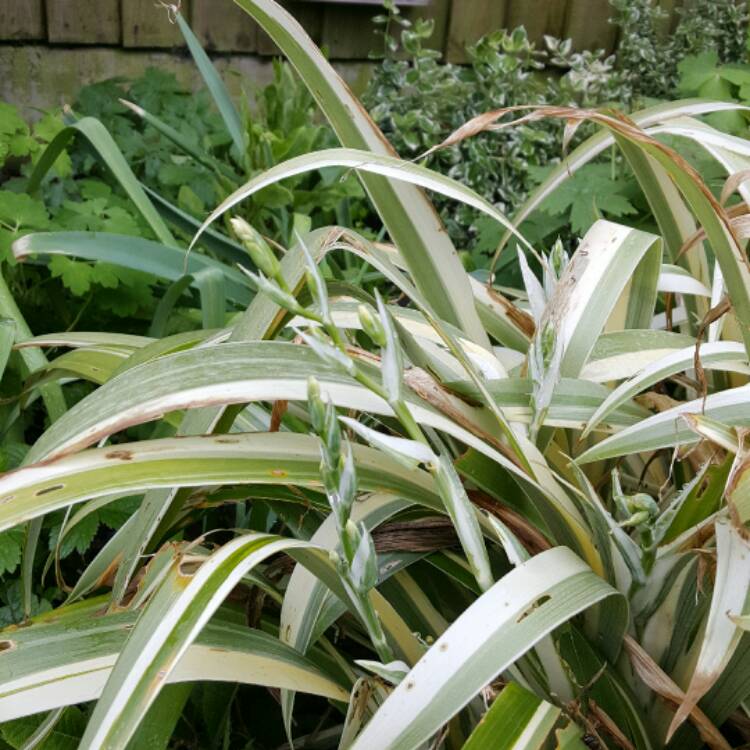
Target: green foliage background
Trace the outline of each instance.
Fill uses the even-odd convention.
[[[189,144],[207,153],[230,183],[243,181],[288,158],[335,145],[335,136],[317,113],[313,100],[286,64],[276,63],[273,82],[244,105],[243,122],[249,145],[245,155],[231,155],[231,140],[207,93],[186,92],[171,75],[151,68],[135,81],[109,80],[81,89],[70,112],[50,112],[28,124],[13,106],[0,102],[0,262],[13,294],[34,333],[100,329],[145,334],[168,287],[154,276],[107,263],[79,261],[58,254],[47,263],[14,261],[10,244],[31,231],[101,231],[155,240],[151,230],[84,139],[77,139],[59,158],[37,196],[24,192],[35,162],[69,118],[90,115],[103,121],[139,180],[189,216],[200,221],[229,191],[218,173],[177,150],[173,142],[119,101],[127,98],[170,125]],[[594,51],[576,53],[566,41],[548,39],[543,50],[533,47],[523,29],[494,32],[472,46],[469,66],[444,64],[424,45],[432,30],[426,21],[408,25],[392,5],[381,18],[384,44],[363,100],[400,155],[414,160],[470,118],[489,109],[525,104],[555,104],[588,107],[614,106],[629,112],[656,100],[698,96],[750,103],[750,67],[747,63],[747,16],[739,5],[703,0],[699,9],[681,17],[674,35],[665,43],[661,16],[647,0],[613,0],[614,19],[620,28],[618,49],[613,57]],[[469,186],[511,215],[560,158],[560,125],[531,124],[473,138],[428,158],[425,164]],[[356,179],[337,168],[270,186],[242,208],[244,217],[268,238],[288,247],[296,229],[338,224],[355,228],[374,240],[383,234]],[[649,230],[653,221],[622,158],[609,154],[577,173],[523,225],[523,232],[535,245],[550,247],[559,234],[568,248],[602,215]],[[59,541],[64,512],[54,513],[44,521],[45,558],[36,561],[40,571],[61,560],[61,579],[73,578],[132,513],[134,499],[125,497],[89,515]],[[0,386],[0,420],[11,425],[0,438],[0,469],[14,469],[46,425],[43,410],[32,403],[17,420],[14,412],[27,390],[29,372],[15,352]],[[436,204],[467,266],[481,279],[501,236],[496,223],[438,197]],[[219,711],[238,697],[236,687],[223,693],[198,690],[189,698],[195,725],[181,728],[187,746],[220,746],[230,734],[228,713]],[[0,534],[0,627],[22,620],[19,572],[23,543],[22,531],[14,530]],[[81,710],[70,708],[42,746],[48,750],[75,746],[85,724]],[[361,263],[341,266],[330,260],[323,269],[330,281],[367,286],[381,277]],[[190,293],[172,311],[166,333],[194,330],[201,323],[195,295]],[[51,573],[34,590],[33,612],[43,612],[61,600],[64,591]],[[0,725],[5,747],[20,748],[35,726],[35,718]],[[747,116],[735,112],[710,116],[709,121],[726,132],[747,135]],[[228,528],[240,520],[241,510],[205,510],[202,526]],[[693,157],[710,186],[718,191],[721,178],[704,156]],[[67,387],[68,398],[77,401],[93,389],[80,381]],[[518,268],[505,268],[499,282],[518,280]],[[253,748],[253,728],[233,729]]]

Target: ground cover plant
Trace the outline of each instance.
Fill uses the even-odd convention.
[[[78,133],[118,181],[123,208],[144,230],[130,234],[84,225],[69,233],[50,223],[10,238],[17,260],[80,259],[149,274],[162,291],[149,335],[113,330],[61,330],[32,338],[10,294],[3,289],[0,351],[17,373],[5,407],[5,436],[40,434],[15,470],[0,477],[0,526],[9,569],[20,568],[2,615],[17,623],[0,631],[0,735],[8,747],[278,747],[284,744],[345,748],[490,747],[732,747],[747,741],[749,563],[746,435],[750,288],[745,246],[749,141],[715,127],[744,111],[733,102],[703,97],[652,106],[626,117],[613,110],[543,105],[492,111],[462,125],[441,147],[548,120],[563,121],[565,137],[590,132],[508,219],[497,206],[460,181],[398,157],[294,19],[272,0],[238,0],[286,54],[340,140],[339,147],[297,154],[252,175],[200,224],[145,190],[100,119],[73,118],[40,141],[25,190],[53,190],[71,138]],[[574,247],[531,245],[517,228],[609,149],[624,160],[635,179],[651,231],[597,218]],[[269,189],[313,172],[332,170],[362,184],[377,218],[364,233],[345,225],[317,226],[292,218],[288,241],[250,224]],[[487,286],[465,271],[427,196],[438,194],[501,226],[499,261],[510,255],[521,271],[517,288]],[[164,319],[190,289],[199,328],[165,335]],[[204,66],[224,129],[231,135],[240,115]],[[65,557],[80,532],[103,523],[118,531],[99,535],[87,557]],[[714,193],[704,179],[707,156],[724,177]],[[371,268],[366,284],[336,272],[348,268]]]
[[[543,104],[586,107],[611,105],[630,113],[661,101],[696,96],[747,101],[739,80],[746,74],[747,10],[743,4],[714,0],[696,0],[677,10],[677,21],[670,32],[669,15],[652,0],[612,0],[612,22],[617,30],[617,44],[611,56],[600,50],[574,51],[570,40],[546,38],[543,45],[532,44],[523,28],[493,31],[468,49],[469,65],[444,64],[426,45],[433,28],[429,22],[409,23],[393,8],[381,18],[387,30],[382,60],[362,98],[375,120],[401,156],[411,160],[435,145],[468,119],[500,106]],[[511,214],[546,176],[560,156],[560,124],[549,120],[477,137],[432,154],[427,165],[468,185],[498,207]],[[640,200],[636,183],[628,165],[614,151],[586,167],[522,227],[526,236],[549,247],[559,234],[569,248],[601,216],[649,229],[650,211]],[[473,268],[486,268],[502,234],[494,222],[437,196],[435,202],[455,244],[467,253]],[[744,129],[746,119],[736,113],[716,115],[720,128]],[[703,159],[701,172],[711,168],[711,162]]]

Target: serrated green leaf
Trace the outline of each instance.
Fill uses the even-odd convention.
[[[23,132],[27,130],[27,126],[25,122],[14,105],[4,102],[0,102],[0,134],[6,135],[18,132]]]
[[[48,227],[50,222],[46,209],[42,203],[26,194],[20,194],[4,190],[0,194],[0,220],[11,227],[22,227],[30,229],[44,229]]]
[[[0,575],[5,575],[14,573],[21,561],[22,550],[24,539],[23,531],[19,529],[12,529],[7,531],[0,533]]]
[[[695,56],[688,56],[679,63],[678,68],[680,79],[678,86],[679,91],[684,95],[696,94],[710,79],[718,77],[717,69],[719,61],[717,51],[710,50]]]
[[[93,274],[93,268],[86,263],[73,260],[60,254],[52,257],[49,264],[50,271],[53,277],[61,278],[64,285],[76,296],[83,296],[90,290]]]
[[[603,213],[616,217],[637,213],[635,208],[623,192],[628,190],[628,183],[622,180],[613,179],[610,164],[588,164],[563,183],[541,204],[541,208],[554,216],[569,212],[572,231],[582,236]],[[549,170],[545,169],[536,170],[540,178],[546,177]]]

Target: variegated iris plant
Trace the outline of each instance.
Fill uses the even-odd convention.
[[[287,732],[293,738],[294,694],[305,691],[332,705],[330,746],[359,750],[457,748],[621,747],[727,748],[747,738],[750,688],[750,543],[746,428],[750,423],[750,275],[746,251],[750,142],[725,135],[696,118],[733,105],[697,99],[656,107],[631,116],[563,109],[520,111],[517,118],[562,117],[569,133],[584,120],[598,132],[572,152],[511,220],[470,190],[422,167],[398,160],[365,112],[292,17],[272,0],[236,0],[275,40],[316,97],[344,147],[290,160],[255,178],[225,200],[198,230],[194,243],[242,262],[246,272],[179,244],[96,120],[76,121],[38,163],[37,182],[74,130],[88,137],[149,221],[160,243],[103,235],[37,234],[16,242],[16,255],[64,253],[140,267],[201,291],[205,321],[220,319],[221,327],[156,340],[101,332],[29,337],[6,294],[2,303],[17,325],[2,327],[4,352],[15,339],[36,377],[51,423],[20,469],[0,477],[0,527],[26,529],[24,592],[32,592],[31,567],[44,514],[68,508],[63,535],[104,503],[138,493],[141,505],[71,585],[66,604],[0,636],[0,721],[50,711],[39,732],[50,730],[65,705],[95,701],[80,748],[125,748],[153,703],[159,706],[171,683],[218,680],[276,687]],[[267,186],[299,173],[334,166],[357,171],[390,239],[376,244],[342,226],[305,231],[281,255],[241,219],[230,222],[236,241],[209,225]],[[558,244],[548,254],[528,245],[515,227],[575,171],[608,148],[617,149],[637,178],[654,219],[651,232],[598,220],[570,256]],[[466,274],[423,189],[439,192],[494,218],[508,229],[505,253],[517,251],[525,289],[497,290]],[[185,538],[204,507],[248,502],[267,509],[274,523],[252,528],[252,515],[238,514],[240,528]],[[327,281],[320,265],[329,254],[352,254],[381,275],[380,294]],[[705,150],[727,172],[725,191],[717,199],[678,150],[685,144]],[[250,627],[225,600],[240,585],[253,587],[266,597],[259,627]],[[240,151],[243,137],[227,93],[180,19]],[[59,379],[88,378],[100,387],[66,411]],[[444,145],[508,123],[502,110],[468,123]],[[155,421],[154,439],[127,442],[127,429]],[[39,347],[68,347],[70,351],[45,365]],[[330,632],[342,621],[347,634],[335,643]],[[224,320],[226,299],[243,311]]]

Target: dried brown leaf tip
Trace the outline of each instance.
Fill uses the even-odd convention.
[[[670,704],[676,706],[684,706],[686,697],[683,691],[659,666],[642,646],[630,636],[626,636],[624,640],[624,646],[636,673],[646,686]],[[730,745],[717,728],[697,705],[693,705],[686,711],[685,718],[689,716],[706,745],[713,750],[730,750]]]

